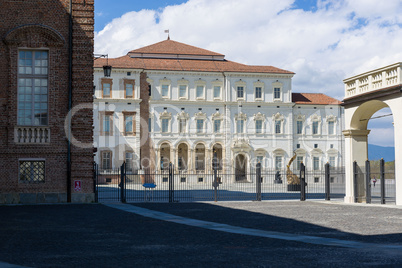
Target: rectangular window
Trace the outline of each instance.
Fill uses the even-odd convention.
[[[214,86],[214,98],[219,98],[217,99],[221,98],[221,87],[219,86]]]
[[[103,170],[107,170],[112,168],[111,161],[112,160],[111,157],[111,152],[109,151],[103,151],[101,157],[102,155],[102,168]]]
[[[276,134],[280,134],[281,132],[281,120],[276,120],[275,123],[275,132]]]
[[[303,161],[303,156],[297,156],[296,161],[296,169],[299,170],[300,170],[301,164]]]
[[[330,167],[333,167],[331,168],[335,167],[335,157],[334,156],[330,156],[329,159],[329,163]]]
[[[17,118],[18,125],[44,126],[48,125],[48,77],[47,79],[48,71],[48,51],[19,51],[18,71],[19,75],[18,84],[18,120]]]
[[[162,85],[162,97],[169,97],[169,85]]]
[[[313,157],[313,170],[319,170],[319,157]]]
[[[179,119],[179,133],[185,133],[186,131],[186,119]]]
[[[214,133],[220,133],[221,131],[221,120],[214,120]]]
[[[312,134],[314,135],[318,134],[318,121],[314,121],[312,125]]]
[[[133,170],[133,152],[126,152],[125,154],[126,170],[127,171],[132,172]]]
[[[244,120],[240,119],[238,120],[237,121],[237,133],[244,133]]]
[[[28,161],[19,161],[19,180],[22,182],[44,182],[45,180],[45,161],[30,160]]]
[[[134,114],[130,114],[128,115],[124,115],[125,129],[125,135],[135,135],[135,116]]]
[[[279,88],[274,88],[274,99],[280,99],[281,97],[281,89]]]
[[[240,86],[238,87],[237,88],[237,98],[244,98],[244,87]]]
[[[329,135],[333,135],[335,134],[335,130],[334,125],[335,127],[335,122],[333,121],[329,121],[328,124],[328,133]]]
[[[275,169],[278,170],[282,169],[283,168],[282,163],[282,156],[276,156],[275,159]]]
[[[179,88],[179,98],[187,98],[187,86],[185,85],[180,85]]]
[[[255,99],[261,99],[262,97],[262,88],[260,87],[256,87],[255,90]]]
[[[169,130],[169,119],[164,118],[166,119],[162,119],[162,129],[161,129],[163,133],[167,133]]]
[[[103,83],[103,97],[106,98],[110,97],[111,86],[110,83]]]
[[[149,96],[152,96],[152,87],[150,84],[148,87]]]
[[[148,130],[150,134],[152,130],[152,118],[149,118],[148,121]]]
[[[113,123],[112,125],[113,115],[105,114],[103,114],[102,117],[103,117],[102,124],[101,135],[107,136],[111,136],[113,128],[112,130]]]
[[[125,97],[128,98],[132,98],[134,97],[133,84],[125,84]]]
[[[261,120],[257,120],[255,121],[256,133],[262,133],[262,129],[263,121]]]
[[[196,89],[196,98],[204,98],[204,86],[197,86]]]
[[[297,128],[296,126],[297,130],[297,134],[302,134],[302,132],[303,122],[301,121],[297,121]]]
[[[314,177],[314,183],[319,183],[319,177]]]
[[[203,119],[197,119],[196,122],[196,129],[197,133],[203,133],[203,129],[204,121]]]

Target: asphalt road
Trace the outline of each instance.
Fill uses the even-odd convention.
[[[318,202],[284,201],[286,202],[245,202],[191,203],[140,203],[132,205],[183,217],[265,231],[272,231],[295,235],[305,235],[371,244],[395,246],[395,248],[368,247],[360,248],[349,248],[315,244],[231,233],[203,228],[146,217],[112,208],[101,204],[0,206],[0,263],[1,267],[10,264],[28,267],[290,267],[364,267],[369,266],[402,267],[402,209],[394,206],[352,205]]]

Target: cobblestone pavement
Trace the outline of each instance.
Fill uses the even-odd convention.
[[[159,220],[122,211],[99,204],[87,204],[85,205],[42,205],[20,206],[0,206],[0,267],[5,263],[30,267],[222,267],[364,267],[369,266],[402,267],[402,253],[399,246],[395,249],[373,248],[356,249],[319,245],[276,239],[229,233]],[[395,206],[351,205],[337,203],[287,201],[283,202],[240,202],[196,203],[138,203],[132,205],[188,218],[268,231],[274,231],[298,235],[305,235],[376,244],[402,246],[402,209]]]

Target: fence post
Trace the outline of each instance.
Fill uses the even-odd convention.
[[[357,175],[358,177],[357,170],[357,163],[355,160],[353,163],[353,182],[354,198],[354,202],[357,203],[358,201],[358,189],[357,178],[358,180]]]
[[[371,191],[370,174],[370,164],[369,160],[366,160],[365,164],[365,168],[366,184],[366,202],[367,204],[371,203]]]
[[[381,189],[381,204],[385,204],[385,162],[383,158],[380,161],[380,171]]]
[[[98,187],[97,189],[98,183],[98,166],[96,162],[94,160],[93,165],[93,174],[94,186],[95,202],[98,203]]]
[[[306,190],[305,185],[306,187],[305,178],[305,166],[302,162],[300,165],[300,183],[301,187],[300,194],[300,201],[305,201],[306,199]]]
[[[171,163],[169,163],[169,178],[168,176],[169,184],[169,203],[172,203],[174,199],[174,192],[173,194],[174,188],[174,175],[173,164]]]
[[[120,187],[121,193],[120,191],[121,202],[124,203],[126,202],[125,193],[125,182],[126,168],[126,164],[124,161],[121,167],[120,166],[121,171],[120,182]]]
[[[259,161],[256,166],[256,199],[257,201],[261,201],[262,198],[261,193],[261,164]]]
[[[331,164],[327,163],[325,165],[325,200],[330,200],[330,165]]]

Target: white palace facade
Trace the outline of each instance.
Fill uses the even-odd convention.
[[[119,58],[95,60],[94,83],[94,126],[96,154],[95,159],[101,170],[117,168],[126,160],[128,170],[135,172],[148,167],[155,169],[166,169],[169,162],[173,163],[176,170],[185,170],[190,173],[207,172],[212,170],[212,159],[219,159],[219,168],[231,174],[240,169],[245,173],[259,161],[264,169],[283,169],[295,152],[297,156],[292,167],[296,169],[302,161],[310,169],[321,170],[328,161],[334,167],[343,166],[342,151],[343,146],[342,125],[343,112],[339,101],[323,94],[303,93],[292,93],[292,78],[295,73],[270,66],[253,66],[236,63],[226,60],[224,55],[174,41],[169,39],[149,46],[134,50]],[[102,66],[107,64],[112,66],[111,77],[104,77]]]

